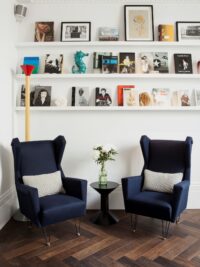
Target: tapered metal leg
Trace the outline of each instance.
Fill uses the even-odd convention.
[[[138,218],[136,214],[131,214],[131,231],[136,232],[137,222]]]
[[[80,227],[81,219],[77,219],[75,223],[76,235],[78,236],[82,235],[80,233]]]
[[[50,243],[50,235],[48,235],[45,227],[42,227],[42,232],[44,236],[45,240],[45,244],[48,246],[52,245]]]
[[[165,240],[168,236],[169,231],[170,223],[169,221],[163,221],[162,219],[162,238]]]

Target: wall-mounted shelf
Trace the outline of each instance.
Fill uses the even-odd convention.
[[[189,41],[187,42],[161,42],[157,41],[151,42],[139,42],[119,41],[93,41],[89,42],[22,42],[17,44],[15,48],[41,48],[68,47],[93,47],[97,46],[110,47],[143,47],[141,46],[150,47],[187,47],[199,47],[200,43],[194,42],[193,43]]]
[[[124,107],[118,106],[102,107],[94,106],[76,107],[69,106],[65,108],[61,107],[30,107],[31,111],[47,111],[51,112],[58,111],[101,111],[146,111],[200,111],[200,106],[180,107],[158,107],[154,106],[140,107]],[[23,107],[16,107],[16,111],[23,111],[26,109]]]
[[[120,73],[112,74],[111,74],[91,73],[88,73],[84,74],[35,74],[31,75],[31,79],[73,79],[77,78],[81,79],[88,78],[117,79],[118,78],[123,79],[200,79],[200,74],[136,74],[118,74]],[[24,75],[22,74],[16,74],[15,77],[17,79],[24,79]]]

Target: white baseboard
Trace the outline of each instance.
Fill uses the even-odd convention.
[[[13,186],[5,192],[0,196],[0,231],[3,227],[9,220],[12,216],[15,210],[16,210],[16,206],[15,208],[17,202],[16,199],[16,194],[15,187]]]

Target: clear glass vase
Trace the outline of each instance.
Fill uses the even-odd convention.
[[[107,185],[107,172],[105,168],[105,163],[104,162],[100,165],[99,180],[99,184],[102,185]]]

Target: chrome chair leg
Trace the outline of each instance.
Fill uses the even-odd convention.
[[[131,217],[131,230],[132,232],[136,232],[136,230],[138,218],[136,214],[132,214],[130,215]]]
[[[75,226],[76,232],[77,237],[78,236],[82,235],[80,233],[80,229],[81,219],[79,218],[80,219],[76,219]]]
[[[170,225],[170,221],[166,221],[162,220],[162,236],[163,240],[167,239],[169,231]]]
[[[180,223],[180,217],[179,215],[176,219],[175,223],[178,224]]]
[[[50,245],[50,235],[48,235],[45,227],[40,228],[42,229],[42,232],[44,236],[45,240],[45,244],[50,247],[51,243]]]

